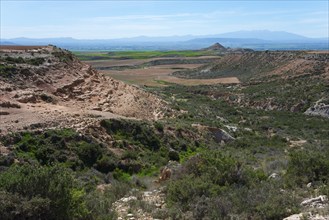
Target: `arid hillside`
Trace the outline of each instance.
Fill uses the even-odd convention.
[[[260,78],[274,76],[272,75],[279,76],[283,78],[296,77],[311,75],[321,76],[329,80],[329,53],[324,51],[319,52],[313,51],[309,52],[305,51],[263,51],[261,52],[229,53],[222,58],[215,62],[192,70],[180,71],[173,73],[174,76],[185,78],[209,78],[232,77],[238,77],[241,81],[253,80],[257,81]]]
[[[31,127],[67,126],[73,127],[79,124],[85,124],[94,120],[98,117],[109,118],[125,116],[141,119],[157,119],[163,117],[169,110],[164,102],[155,96],[148,93],[137,87],[125,84],[109,77],[105,77],[94,70],[88,65],[81,62],[73,55],[70,52],[51,46],[45,47],[1,47],[0,54],[0,104],[1,124],[0,128],[2,132],[14,131],[20,129]]]

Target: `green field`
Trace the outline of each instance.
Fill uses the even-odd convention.
[[[183,50],[181,51],[126,51],[104,52],[74,52],[74,53],[79,59],[84,61],[91,60],[96,60],[117,59],[144,59],[160,57],[192,57],[207,56],[216,55],[213,51],[191,50]]]

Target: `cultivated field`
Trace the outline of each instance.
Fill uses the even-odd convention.
[[[146,59],[150,58],[169,57],[193,57],[208,56],[217,55],[216,52],[212,51],[202,50],[194,50],[196,51],[190,50],[181,51],[123,51],[103,52],[105,51],[97,52],[75,52],[75,56],[76,54],[78,56],[80,60],[98,60],[117,59],[121,60],[130,59]]]
[[[111,60],[108,53],[105,57],[110,59],[98,60],[89,60],[84,62],[91,65],[106,75],[125,82],[145,86],[166,86],[169,84],[194,85],[233,84],[241,82],[235,77],[227,77],[212,79],[186,79],[178,78],[172,75],[175,71],[192,69],[200,67],[208,62],[220,59],[220,57],[214,55],[199,53],[193,53],[187,54],[179,51],[176,55],[174,51],[169,54],[168,52],[159,52],[155,54],[147,52],[135,54],[131,52],[127,54],[114,54]],[[146,57],[155,55],[159,57],[155,57],[144,59],[139,59]],[[79,54],[77,54],[84,58],[89,57],[89,54],[83,55]],[[100,55],[104,56],[104,52]]]
[[[178,70],[172,69],[175,65],[169,66],[171,65],[165,65],[165,67],[153,67],[145,69],[132,69],[121,71],[109,70],[99,71],[107,75],[113,77],[114,79],[121,80],[128,83],[133,84],[148,86],[166,86],[169,84],[194,85],[205,85],[220,84],[224,84],[239,83],[239,80],[235,77],[229,77],[213,79],[187,79],[179,78],[169,75],[173,72]],[[201,65],[190,64],[184,66],[190,66],[190,68],[195,68]]]

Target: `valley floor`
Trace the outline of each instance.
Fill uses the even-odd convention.
[[[232,54],[222,54],[216,57],[196,51],[178,53],[181,57],[162,57],[170,53],[104,53],[100,55],[77,54],[105,75],[98,73],[79,61],[71,53],[48,47],[49,52],[44,51],[37,55],[15,53],[11,58],[1,57],[0,89],[1,93],[0,120],[0,213],[3,219],[165,219],[279,219],[294,220],[311,219],[324,220],[329,219],[329,121],[328,53],[308,56],[309,52],[259,52]],[[129,86],[110,77],[130,83]],[[51,64],[39,58],[51,59]],[[26,74],[27,66],[31,71]]]

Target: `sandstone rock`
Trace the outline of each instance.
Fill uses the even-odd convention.
[[[302,220],[303,216],[303,214],[301,213],[299,214],[295,214],[285,218],[282,220]]]
[[[101,185],[97,185],[96,190],[101,191],[99,192],[103,192],[107,189],[111,187],[111,184],[99,184]]]
[[[279,174],[275,173],[273,173],[267,178],[270,179],[275,179],[279,178]]]
[[[120,200],[123,202],[128,202],[132,200],[136,200],[138,199],[134,196],[128,196],[130,197],[125,197]]]
[[[225,131],[219,128],[208,127],[208,129],[214,136],[215,141],[219,143],[224,142],[228,142],[233,140],[236,138],[234,138],[229,134]]]
[[[320,116],[324,117],[329,118],[329,105],[324,103],[322,103],[322,99],[321,99],[317,101],[314,106],[311,107],[304,112],[304,114],[309,115]]]
[[[92,107],[91,110],[100,111],[102,111],[102,108],[100,107]]]
[[[217,143],[228,142],[233,140],[236,139],[222,129],[214,127],[205,126],[198,124],[193,124],[190,126],[198,128],[200,130],[206,130],[212,133],[212,134],[214,138]]]
[[[325,216],[317,214],[313,214],[310,212],[308,213],[301,213],[292,215],[283,219],[284,220],[302,220],[306,219],[311,220],[328,220],[329,218],[329,216],[327,215]]]
[[[169,161],[167,165],[160,170],[160,174],[158,180],[155,182],[162,182],[167,180],[171,178],[171,176],[177,172],[181,166],[177,161]]]
[[[307,199],[302,202],[301,205],[304,206],[316,208],[321,208],[325,206],[328,202],[328,200],[327,196],[323,195],[320,195],[320,196],[313,198]]]
[[[19,101],[17,102],[26,103],[36,103],[37,101],[37,99],[36,95],[32,94],[24,94],[15,100]]]

